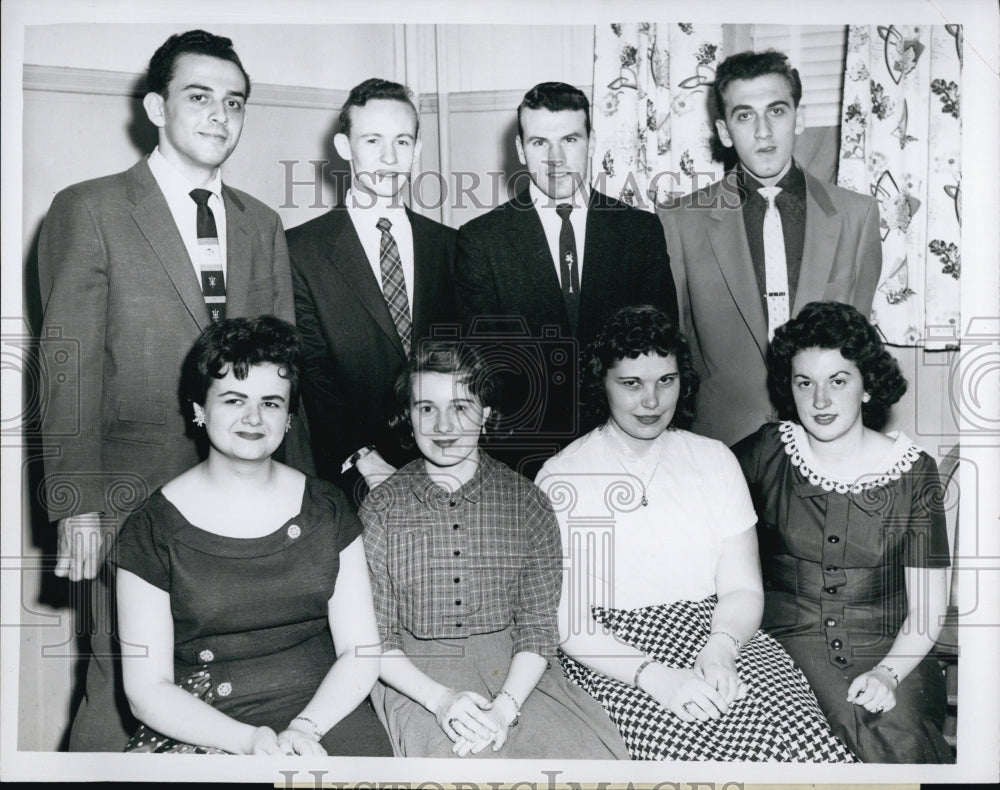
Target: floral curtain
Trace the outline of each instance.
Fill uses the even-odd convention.
[[[939,349],[957,344],[960,321],[961,227],[960,91],[963,50],[961,25],[849,26],[842,116],[839,185],[876,196],[880,207],[883,260],[882,274],[873,306],[873,318],[891,344]]]
[[[721,178],[724,168],[712,159],[712,124],[708,103],[716,67],[722,55],[722,25],[647,23],[599,25],[595,32],[594,101],[593,123],[596,147],[591,169],[597,188],[628,203],[652,209],[655,203],[692,192]]]

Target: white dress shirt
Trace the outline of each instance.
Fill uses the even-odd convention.
[[[402,266],[407,295],[408,308],[412,319],[414,284],[414,244],[411,224],[404,208],[398,197],[385,198],[367,193],[358,194],[356,201],[353,192],[349,188],[345,200],[348,213],[357,233],[380,291],[382,287],[380,252],[382,233],[377,227],[378,220],[383,217],[392,223],[390,232],[396,242]]]
[[[157,146],[148,158],[148,165],[167,203],[188,253],[191,264],[201,286],[200,254],[197,233],[197,205],[189,194],[193,188],[206,188],[212,193],[208,202],[214,217],[217,231],[224,278],[227,273],[227,261],[226,252],[227,228],[225,207],[221,195],[222,180],[220,171],[217,167],[211,182],[203,186],[189,183],[182,173],[162,155]]]
[[[562,219],[556,212],[557,204],[568,203],[574,206],[570,216],[570,223],[573,228],[577,255],[577,271],[581,286],[583,281],[584,252],[589,195],[589,188],[578,190],[569,198],[556,200],[543,193],[532,181],[529,189],[536,211],[541,221],[557,277],[561,283],[559,259],[560,259],[560,235],[562,227]]]

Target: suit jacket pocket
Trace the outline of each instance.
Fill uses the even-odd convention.
[[[167,421],[167,410],[165,404],[146,401],[128,401],[124,400],[119,402],[116,418],[108,428],[106,438],[110,440],[133,442],[148,444],[163,444],[163,429]]]

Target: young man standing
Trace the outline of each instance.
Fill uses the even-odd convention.
[[[151,155],[124,172],[74,185],[55,195],[39,239],[39,281],[44,312],[42,338],[63,341],[40,343],[46,364],[66,374],[50,378],[42,395],[47,503],[51,520],[58,521],[58,557],[55,574],[88,583],[91,648],[84,698],[73,722],[69,745],[73,751],[122,751],[136,725],[125,702],[114,630],[114,592],[104,561],[118,526],[154,490],[200,460],[178,397],[182,360],[204,327],[224,317],[274,314],[291,321],[294,317],[288,257],[278,214],[250,196],[221,183],[220,168],[238,145],[250,90],[249,79],[229,39],[197,30],[171,36],[151,58],[143,107],[158,131],[158,145]],[[60,357],[68,342],[80,354],[70,367]]]
[[[415,344],[430,334],[432,325],[454,321],[450,276],[455,244],[455,231],[410,210],[401,199],[420,147],[418,114],[404,85],[373,77],[353,88],[340,114],[340,130],[333,141],[339,155],[350,163],[352,182],[343,205],[288,231],[297,320],[304,339],[306,358],[302,387],[318,474],[342,486],[355,503],[411,455],[401,450],[386,425],[394,411],[393,384]]]
[[[734,149],[740,163],[721,180],[682,199],[676,207],[660,210],[678,293],[682,329],[690,342],[701,380],[695,431],[732,445],[773,417],[767,389],[766,350],[772,331],[812,300],[844,301],[868,316],[881,269],[878,205],[874,199],[820,181],[801,168],[793,158],[794,139],[804,129],[800,77],[781,52],[742,52],[726,59],[716,71],[715,96],[721,118],[715,122],[723,145]]]
[[[578,348],[594,339],[607,318],[623,306],[652,303],[676,318],[676,298],[662,229],[652,214],[630,207],[592,188],[588,173],[594,148],[587,97],[578,89],[565,83],[547,82],[530,89],[518,108],[517,153],[531,180],[528,186],[508,202],[465,224],[459,231],[455,278],[456,300],[462,325],[502,342],[504,333],[526,331],[529,343],[508,347],[505,368],[519,371],[506,378],[505,410],[512,433],[504,458],[532,478],[543,461],[579,435],[575,366]]]

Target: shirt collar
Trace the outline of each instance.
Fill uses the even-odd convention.
[[[405,214],[405,205],[402,201],[400,194],[393,196],[385,197],[368,193],[356,192],[350,187],[345,196],[344,204],[350,212],[369,212],[376,213],[380,216],[390,217],[399,217]],[[357,195],[357,203],[354,202]]]
[[[207,184],[199,185],[190,183],[183,173],[170,162],[159,150],[158,145],[149,156],[148,163],[162,189],[168,189],[176,193],[189,194],[194,188],[206,188],[221,200],[222,181],[220,168],[216,168],[211,179]]]
[[[591,195],[591,185],[584,183],[571,197],[556,200],[545,194],[532,180],[529,184],[529,194],[532,202],[537,210],[546,210],[554,212],[557,205],[565,203],[571,204],[575,210],[587,211]]]
[[[782,189],[782,193],[801,200],[806,198],[806,188],[804,174],[793,158],[789,171],[774,185]],[[741,202],[745,203],[748,198],[753,195],[763,186],[759,181],[745,170],[741,164],[736,167],[737,183],[741,198]]]
[[[412,492],[419,501],[435,504],[443,503],[461,498],[473,503],[481,501],[483,484],[499,463],[479,448],[479,464],[473,477],[455,492],[449,492],[436,484],[428,475],[422,458],[418,458],[405,467],[409,475],[409,485]]]

